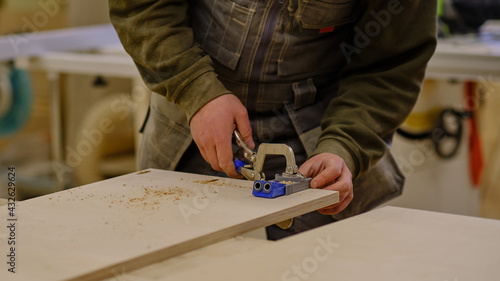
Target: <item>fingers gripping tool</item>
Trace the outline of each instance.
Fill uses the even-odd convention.
[[[255,152],[246,145],[239,132],[235,129],[234,134],[235,142],[242,151],[243,159],[234,158],[235,167],[239,173],[249,180],[254,181],[252,194],[257,197],[272,198],[292,194],[310,188],[311,178],[307,178],[299,172],[296,164],[294,152],[291,147],[284,144],[278,144],[266,143],[260,144],[257,152]],[[276,174],[274,180],[266,180],[265,175],[262,171],[266,155],[283,155],[286,159],[286,170],[281,174]]]

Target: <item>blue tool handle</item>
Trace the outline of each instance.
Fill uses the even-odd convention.
[[[241,168],[247,164],[245,162],[240,160],[235,157],[234,160],[234,164],[237,172],[240,173],[241,173]]]

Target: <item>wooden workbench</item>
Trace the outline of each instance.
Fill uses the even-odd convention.
[[[0,280],[98,280],[112,276],[117,272],[125,272],[234,237],[240,234],[331,205],[338,202],[338,192],[316,189],[311,189],[272,199],[253,197],[252,192],[252,182],[248,181],[150,169],[21,202],[15,208],[15,221],[10,221],[6,207],[0,214],[1,222],[15,224],[15,273],[9,273],[4,262],[0,274]],[[9,253],[6,227],[2,226],[0,238],[0,252],[4,257]]]
[[[414,280],[457,281],[468,280],[495,281],[500,279],[500,221],[392,207],[385,207],[364,214],[274,242],[257,241],[241,238],[223,242],[125,274],[118,273],[107,281],[128,280],[151,281],[156,280],[172,281],[177,280],[270,280],[311,280],[381,280]]]
[[[143,281],[162,280],[420,280],[452,281],[471,280],[497,280],[500,275],[500,221],[392,207],[385,207],[345,220],[274,242],[237,236],[247,231],[336,202],[339,193],[322,190],[309,190],[277,199],[254,198],[250,193],[251,182],[156,170],[148,170],[22,202],[17,207],[17,272],[13,274],[7,272],[5,265],[0,273],[0,280],[135,280]],[[5,254],[6,236],[0,237],[1,251]],[[0,219],[6,222],[6,217],[2,211]]]

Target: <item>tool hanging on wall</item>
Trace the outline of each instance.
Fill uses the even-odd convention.
[[[467,109],[470,113],[470,117],[469,121],[470,125],[469,138],[469,161],[471,177],[472,182],[474,186],[478,187],[481,180],[481,176],[484,164],[482,155],[481,142],[477,126],[476,113],[477,106],[476,102],[477,100],[475,96],[475,83],[470,81],[465,83],[465,92],[467,104]]]
[[[32,91],[30,77],[27,71],[18,69],[14,67],[12,62],[2,62],[0,69],[0,100],[2,104],[0,111],[0,136],[6,136],[11,135],[19,131],[26,123],[30,115],[32,103]]]
[[[469,151],[469,168],[472,185],[476,187],[480,186],[481,177],[484,166],[484,162],[482,152],[481,141],[477,124],[476,113],[479,101],[475,95],[476,91],[474,82],[469,81],[464,83],[465,98],[466,104],[466,110],[462,111],[451,108],[442,109],[432,129],[419,133],[413,133],[401,128],[397,129],[398,134],[408,139],[416,140],[431,139],[434,145],[436,153],[440,158],[449,159],[456,155],[462,141],[463,123],[463,119],[468,118],[470,127],[468,139]]]
[[[433,128],[430,130],[420,133],[412,133],[400,128],[396,129],[398,134],[408,139],[417,140],[429,139],[433,142],[436,153],[438,156],[444,159],[448,159],[455,156],[460,146],[462,140],[463,124],[463,119],[471,116],[470,111],[461,111],[450,108],[446,108],[441,111]]]

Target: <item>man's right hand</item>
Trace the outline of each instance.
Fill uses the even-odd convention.
[[[210,164],[214,170],[224,172],[230,177],[238,177],[233,161],[232,140],[233,131],[237,128],[246,144],[253,149],[255,145],[252,138],[252,132],[247,111],[238,98],[232,94],[225,94],[214,99],[207,103],[199,110],[195,114],[191,119],[190,126],[192,136],[206,162]]]

